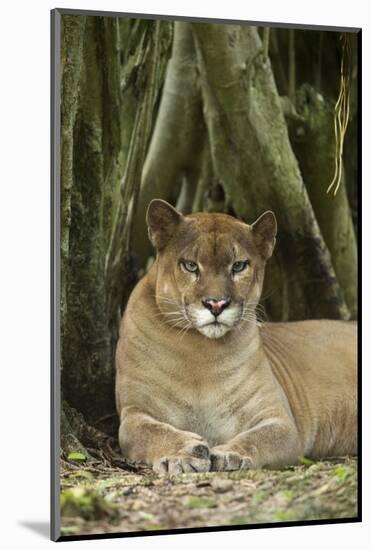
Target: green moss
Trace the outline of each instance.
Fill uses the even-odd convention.
[[[353,469],[346,466],[340,465],[342,466],[338,466],[335,470],[335,474],[336,478],[340,481],[344,481],[346,479],[353,473]]]
[[[186,507],[191,509],[198,508],[214,508],[218,506],[216,500],[207,497],[203,497],[193,496],[188,499],[186,503]]]
[[[253,502],[256,504],[264,501],[267,497],[268,496],[266,491],[260,490],[253,496]]]
[[[63,526],[65,527],[61,527],[61,534],[66,536],[76,534],[79,532],[79,527],[77,526]]]
[[[68,475],[68,480],[72,480],[76,479],[79,480],[83,479],[88,480],[93,480],[94,478],[92,473],[88,471],[82,470],[78,471],[72,472]]]
[[[241,525],[249,523],[249,517],[247,516],[234,516],[236,517],[232,517],[229,523],[231,525]]]
[[[301,456],[301,455],[297,457],[299,462],[305,465],[310,465],[314,464],[314,461],[304,456]]]
[[[86,461],[87,459],[86,455],[82,453],[78,452],[72,452],[67,455],[68,460],[79,461]]]
[[[295,515],[293,511],[291,510],[281,510],[283,511],[278,511],[274,513],[274,518],[279,521],[285,522],[286,521],[292,521],[295,517]]]
[[[61,515],[65,517],[70,517],[72,518],[79,517],[89,521],[104,519],[116,520],[118,511],[116,506],[109,502],[103,497],[94,491],[85,489],[80,487],[76,487],[62,492],[60,497],[61,511]]]

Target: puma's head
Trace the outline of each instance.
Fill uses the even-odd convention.
[[[184,216],[163,200],[155,199],[150,203],[147,213],[147,220],[150,238],[157,251],[156,265],[156,302],[167,323],[181,330],[195,329],[210,338],[219,338],[241,323],[253,321],[254,310],[259,300],[262,288],[265,262],[271,256],[274,246],[277,228],[275,216],[270,210],[261,215],[252,225],[248,225],[229,215],[212,213],[200,213]]]

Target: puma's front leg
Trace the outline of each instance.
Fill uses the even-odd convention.
[[[121,412],[120,418],[119,441],[123,455],[129,459],[146,463],[152,466],[155,471],[162,473],[203,472],[210,470],[209,448],[207,443],[202,437],[195,433],[179,430],[167,423],[158,421],[151,416],[134,407],[125,407]]]
[[[298,455],[302,454],[300,451],[300,442],[296,427],[293,423],[280,420],[269,421],[261,422],[258,426],[241,433],[225,444],[217,446],[211,449],[211,467],[212,471],[232,470],[268,467],[279,467],[296,462]]]

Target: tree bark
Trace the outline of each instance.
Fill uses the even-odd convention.
[[[200,152],[203,143],[204,127],[202,112],[202,101],[199,87],[193,40],[189,23],[174,22],[174,40],[171,58],[168,64],[164,88],[162,92],[161,102],[143,171],[140,192],[140,199],[134,221],[133,240],[133,248],[136,252],[139,267],[143,267],[152,250],[147,234],[143,229],[145,225],[145,215],[149,202],[154,198],[161,198],[176,203],[177,195],[174,190],[180,190],[183,175],[186,179],[194,179],[199,170]]]
[[[87,16],[83,56],[83,70],[81,75],[75,124],[70,148],[73,148],[73,183],[70,196],[72,213],[69,236],[68,265],[66,284],[67,311],[62,341],[62,356],[63,360],[62,381],[64,396],[71,406],[81,411],[89,422],[114,411],[115,407],[112,392],[114,382],[113,351],[110,332],[107,320],[104,287],[104,266],[106,238],[112,206],[111,198],[117,177],[120,147],[120,128],[118,116],[120,105],[120,92],[117,59],[118,53],[114,43],[116,20]]]
[[[130,237],[130,216],[122,208],[122,196],[126,194],[126,205],[130,201],[133,206],[135,183],[139,181],[154,117],[157,111],[156,101],[163,82],[165,65],[171,37],[169,22],[134,21],[124,27],[118,18],[63,16],[64,33],[62,39],[62,77],[63,81],[62,154],[62,185],[64,193],[62,199],[62,254],[63,258],[62,299],[66,313],[62,318],[62,382],[64,398],[73,407],[82,412],[88,424],[115,411],[114,394],[114,373],[115,325],[112,321],[109,307],[112,301],[112,294],[106,292],[109,285],[113,284],[115,300],[122,306],[125,301],[124,290],[129,293],[135,281],[132,267],[122,270],[128,255],[120,255]],[[107,249],[112,252],[111,257],[123,262],[108,282],[106,266]],[[158,35],[159,55],[151,50],[151,35],[154,27],[163,29]],[[140,157],[135,157],[134,169],[130,157],[136,147],[141,151]],[[132,178],[128,179],[121,183],[125,168]],[[146,109],[140,104],[144,96],[148,102]],[[144,62],[143,52],[147,52],[150,64]],[[133,130],[140,120],[140,133]],[[108,273],[112,274],[112,265],[109,261]],[[81,39],[82,28],[85,32],[83,44]],[[116,236],[112,248],[112,234]]]
[[[113,340],[116,340],[118,327],[124,306],[136,281],[136,277],[133,259],[133,252],[132,242],[136,234],[133,230],[133,222],[137,207],[141,176],[154,121],[155,106],[162,82],[160,72],[162,51],[161,51],[163,23],[156,21],[147,30],[149,36],[141,47],[145,49],[142,54],[141,77],[141,96],[138,102],[135,119],[124,176],[121,182],[119,206],[116,212],[106,260],[105,281],[109,322],[113,335]]]
[[[334,110],[334,104],[324,99],[320,93],[308,84],[304,84],[297,92],[296,105],[297,116],[288,116],[288,124],[291,142],[300,167],[313,208],[322,234],[331,254],[332,263],[352,318],[356,318],[357,310],[357,250],[354,229],[348,202],[344,172],[342,182],[336,195],[326,192],[334,174],[336,144],[333,124]]]
[[[66,16],[62,18],[61,63],[61,325],[62,335],[64,334],[66,313],[67,309],[66,284],[69,250],[69,239],[71,220],[71,195],[73,183],[73,130],[77,111],[79,83],[82,64],[84,34],[86,21],[85,17]]]

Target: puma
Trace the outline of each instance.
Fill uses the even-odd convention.
[[[300,455],[323,457],[355,454],[357,449],[356,342],[356,322],[317,320],[281,323],[257,323],[255,310],[261,295],[266,260],[272,255],[277,231],[276,219],[272,212],[266,212],[250,226],[226,214],[198,213],[184,216],[163,200],[153,200],[148,207],[147,218],[150,238],[157,252],[155,262],[133,291],[122,320],[116,354],[116,403],[120,419],[119,442],[123,455],[129,459],[146,463],[159,473],[199,472],[270,467],[274,468],[295,463]]]

